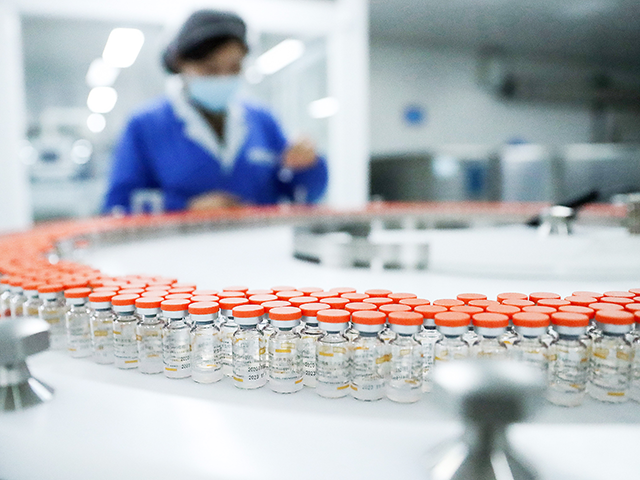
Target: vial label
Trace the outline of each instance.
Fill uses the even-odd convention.
[[[338,346],[319,342],[317,346],[316,367],[316,387],[317,391],[321,396],[338,397],[347,395],[350,381],[350,356],[346,344]]]
[[[352,356],[353,374],[351,383],[352,397],[363,400],[376,400],[384,397],[385,375],[385,367],[388,363],[388,357],[382,345],[377,348],[366,345],[358,345],[353,347]]]
[[[127,322],[121,322],[115,321],[113,325],[114,345],[114,358],[116,367],[123,369],[137,368],[138,364],[138,354],[136,330],[137,325],[135,321]]]
[[[114,348],[113,329],[112,318],[106,319],[92,319],[91,323],[92,329],[92,338],[93,358],[96,363],[104,364],[113,363],[114,359],[113,352]]]
[[[266,350],[263,337],[256,332],[256,335],[251,335],[247,338],[233,338],[232,350],[233,370],[232,379],[236,387],[244,389],[258,388],[266,384],[266,376],[264,368],[264,357]]]
[[[555,344],[549,355],[548,381],[547,397],[549,401],[556,404],[568,406],[573,406],[581,404],[585,393],[588,374],[588,356],[586,347],[582,346],[576,347]]]
[[[41,319],[46,321],[49,325],[50,349],[55,350],[66,349],[66,332],[64,318],[64,311],[61,307],[61,309],[41,311],[39,315]]]
[[[137,327],[138,358],[139,362],[139,368],[142,373],[151,374],[161,373],[163,370],[163,365],[162,324],[146,326],[143,324]]]
[[[542,346],[540,347],[533,347],[523,348],[519,349],[519,354],[517,358],[522,361],[530,364],[542,370],[545,370],[547,366],[548,355],[547,354],[547,349]]]
[[[31,317],[38,317],[38,307],[36,306],[27,306],[29,307],[25,307],[25,310],[26,316]]]
[[[190,332],[187,328],[175,329],[177,330],[167,329],[163,330],[163,360],[165,377],[173,378],[185,378],[190,376],[191,372]]]
[[[197,331],[192,334],[192,356],[191,367],[193,380],[202,383],[210,383],[220,379],[222,366],[220,362],[221,348],[219,339],[217,334],[213,331],[197,332]]]
[[[68,350],[73,358],[77,358],[92,356],[92,350],[89,318],[85,315],[84,315],[67,320],[67,342]]]
[[[238,328],[238,326],[234,324],[230,324],[224,323],[221,328],[219,336],[220,340],[220,346],[221,350],[220,361],[222,365],[224,373],[229,376],[232,371],[233,353],[232,355],[233,345],[233,335]]]
[[[587,390],[590,396],[600,401],[618,403],[627,401],[632,379],[632,369],[633,352],[630,346],[622,339],[615,339],[601,338],[595,342],[590,362]]]
[[[316,385],[316,368],[317,342],[318,336],[304,335],[301,339],[301,348],[304,373],[303,374],[303,381],[304,385],[312,387]]]
[[[271,389],[277,392],[288,393],[300,390],[303,385],[303,376],[302,357],[297,340],[290,339],[281,341],[276,334],[271,337],[268,342],[269,347],[268,362],[269,384]]]

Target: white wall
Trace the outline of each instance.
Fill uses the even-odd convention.
[[[588,142],[590,138],[591,122],[589,108],[578,104],[511,101],[501,100],[479,85],[477,76],[478,56],[476,52],[451,50],[392,40],[372,39],[371,46],[371,140],[372,155],[406,152],[419,152],[436,145],[449,144],[501,144],[515,138],[529,142],[551,145]],[[638,114],[621,114],[619,123],[626,141],[639,140],[640,122]],[[403,111],[407,105],[414,103],[421,105],[427,113],[427,121],[421,126],[408,126],[403,119]],[[538,68],[539,74],[545,75],[544,69]]]

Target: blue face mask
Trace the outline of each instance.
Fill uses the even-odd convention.
[[[241,86],[241,76],[208,76],[190,77],[187,81],[187,91],[191,99],[201,107],[212,112],[217,112],[226,110],[230,102],[234,98]]]

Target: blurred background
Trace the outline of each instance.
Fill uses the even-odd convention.
[[[163,93],[170,78],[161,69],[160,54],[183,20],[197,7],[232,9],[247,19],[251,51],[245,66],[245,94],[271,106],[291,138],[309,135],[329,161],[330,183],[324,202],[338,209],[364,205],[369,200],[489,200],[562,202],[596,190],[600,201],[610,201],[617,194],[640,190],[640,6],[635,0],[449,0],[227,0],[193,1],[1,0],[0,13],[0,200],[7,208],[0,210],[0,230],[10,230],[48,219],[88,217],[100,213],[112,151],[127,118],[140,104]],[[129,41],[122,57],[102,55],[113,30],[124,27],[138,30],[139,50]]]

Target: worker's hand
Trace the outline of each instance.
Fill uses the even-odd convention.
[[[317,159],[314,143],[307,139],[302,139],[291,146],[284,154],[284,158],[283,167],[293,170],[303,170],[311,167],[316,163]]]
[[[205,210],[219,209],[237,207],[241,205],[240,201],[235,197],[229,194],[218,192],[212,192],[200,195],[191,199],[188,206],[189,210],[196,210],[200,211]]]

